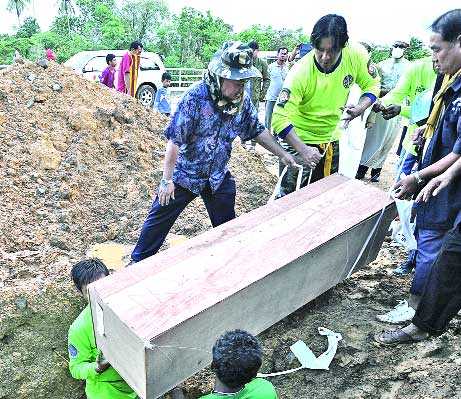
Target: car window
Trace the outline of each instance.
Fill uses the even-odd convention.
[[[104,56],[99,56],[91,59],[88,62],[84,67],[84,72],[99,72],[104,70],[107,66],[107,64]]]
[[[154,60],[150,58],[141,57],[140,68],[142,70],[160,70],[160,67],[156,64]]]

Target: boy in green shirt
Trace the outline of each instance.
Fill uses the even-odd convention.
[[[86,380],[85,394],[88,399],[130,399],[137,398],[136,394],[117,372],[104,358],[101,351],[96,346],[90,305],[88,304],[73,323],[69,329],[68,337],[69,369],[73,378],[82,380]],[[78,262],[72,267],[71,275],[75,285],[88,303],[88,298],[87,285],[110,274],[107,268],[99,259],[94,258]]]
[[[212,368],[216,375],[215,383],[213,392],[200,398],[202,399],[221,399],[226,397],[236,399],[277,399],[277,394],[272,384],[267,380],[260,378],[256,378],[257,373],[262,363],[262,349],[257,339],[252,335],[245,331],[239,329],[227,332],[218,339],[212,349],[213,355]]]

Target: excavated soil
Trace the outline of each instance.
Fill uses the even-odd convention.
[[[83,397],[82,384],[73,380],[67,371],[67,329],[85,304],[71,284],[69,274],[72,264],[81,259],[95,245],[108,243],[134,244],[151,202],[155,187],[161,176],[165,142],[162,132],[168,119],[143,107],[135,100],[82,78],[52,62],[46,68],[30,62],[0,71],[0,80],[0,279],[0,398],[71,399]],[[241,214],[264,204],[270,195],[276,179],[266,170],[262,156],[249,154],[236,144],[230,167],[238,182],[237,213]],[[195,235],[211,227],[201,200],[195,200],[180,217],[172,230],[178,237]]]
[[[75,399],[83,397],[82,385],[70,378],[67,369],[66,335],[68,327],[84,305],[69,281],[69,270],[74,262],[81,259],[92,248],[116,244],[131,245],[135,242],[161,172],[162,153],[165,143],[161,133],[167,119],[140,106],[136,101],[87,81],[51,62],[47,69],[28,63],[2,71],[0,77],[0,256],[0,399],[26,398]],[[454,318],[447,333],[426,342],[391,348],[376,346],[371,335],[389,326],[375,321],[375,315],[388,310],[407,295],[411,277],[394,277],[391,270],[406,257],[402,249],[385,242],[377,260],[351,278],[295,312],[260,335],[264,350],[263,372],[275,372],[299,366],[288,347],[299,339],[305,341],[317,355],[327,348],[327,340],[317,334],[318,327],[323,326],[341,333],[343,337],[329,371],[302,370],[290,375],[271,378],[281,399],[349,398],[461,398],[461,345],[461,318]],[[265,203],[275,182],[265,166],[273,167],[273,160],[264,154],[249,154],[236,145],[230,167],[238,182],[237,212],[244,213]],[[192,236],[211,227],[201,201],[196,200],[179,219],[172,230],[174,239]],[[213,377],[208,368],[184,383],[187,398],[196,398],[211,389]],[[392,180],[393,156],[384,171],[381,186],[385,190]]]

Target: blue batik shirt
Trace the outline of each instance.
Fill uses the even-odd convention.
[[[461,155],[461,78],[458,78],[447,90],[443,98],[445,110],[428,146],[420,170],[438,161],[451,153]],[[459,216],[461,209],[461,185],[458,181],[445,188],[436,196],[431,196],[427,202],[417,203],[415,206],[417,213],[416,223],[419,228],[437,230],[447,230],[452,228],[454,224],[459,222]]]
[[[165,132],[166,137],[179,147],[179,152],[173,175],[174,183],[198,195],[209,182],[212,192],[216,191],[221,184],[228,170],[227,165],[230,158],[233,140],[238,136],[244,141],[253,139],[264,131],[265,127],[259,122],[257,113],[248,95],[244,94],[240,111],[232,116],[223,113],[215,107],[207,86],[203,81],[191,87],[182,98]]]

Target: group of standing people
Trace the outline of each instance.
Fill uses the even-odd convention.
[[[116,70],[117,64],[116,56],[110,52],[106,57],[107,68],[101,74],[99,78],[102,84],[110,88],[115,89],[116,73],[118,72],[117,81],[117,91],[134,97],[136,96],[138,75],[140,67],[140,56],[143,50],[143,45],[137,41],[131,43],[129,50],[122,57],[118,71]],[[153,104],[153,108],[166,116],[170,116],[171,110],[171,106],[169,98],[168,87],[170,86],[172,78],[170,73],[164,72],[161,78],[162,86],[157,88],[156,95]]]
[[[226,42],[210,61],[203,80],[193,86],[185,93],[165,130],[167,142],[163,173],[157,192],[131,256],[132,264],[155,254],[160,248],[174,222],[189,203],[200,195],[214,227],[235,218],[236,183],[227,166],[232,150],[232,142],[237,136],[243,141],[253,140],[278,157],[289,170],[282,184],[282,196],[294,191],[294,172],[301,163],[305,170],[302,186],[336,172],[338,166],[340,122],[346,125],[374,104],[386,132],[391,132],[387,120],[405,112],[403,98],[415,99],[417,93],[430,89],[426,64],[415,65],[409,74],[402,70],[404,45],[398,42],[393,48],[394,57],[386,64],[390,75],[381,84],[377,68],[370,60],[368,52],[362,46],[350,43],[345,19],[339,15],[329,14],[319,19],[312,29],[311,39],[313,50],[286,72],[287,49],[279,48],[277,61],[272,68],[261,66],[265,73],[260,72],[254,46],[236,42]],[[445,331],[449,321],[461,308],[461,189],[456,179],[461,175],[461,10],[452,10],[438,18],[432,25],[431,43],[433,67],[438,74],[429,118],[425,122],[414,114],[411,119],[419,135],[425,135],[427,148],[416,172],[403,177],[396,185],[396,198],[418,193],[417,226],[418,247],[416,262],[424,277],[417,278],[418,294],[413,304],[416,310],[408,327],[378,334],[375,338],[380,344],[394,344],[417,341]],[[213,368],[217,374],[214,391],[209,398],[225,396],[272,399],[277,397],[272,386],[255,378],[261,359],[260,347],[246,332],[235,331],[218,339],[213,352]],[[79,359],[81,373],[73,369],[73,375],[87,380],[88,398],[103,397],[132,398],[136,396],[111,369],[91,341],[84,349],[86,358],[82,359],[77,329],[89,329],[88,315],[83,313],[69,333],[69,354],[72,360]],[[80,271],[74,279],[79,290],[85,293],[85,285],[93,278],[106,276],[106,271],[99,265],[86,267],[93,273]],[[133,52],[125,62],[122,72],[124,92],[130,92],[135,64]],[[257,101],[264,99],[273,119],[266,118],[266,127],[259,121],[256,107],[248,93],[257,92]],[[92,391],[95,381],[119,391],[119,396],[99,396]],[[346,103],[352,84],[357,84],[363,92],[356,105]],[[259,78],[260,88],[264,88],[264,73],[268,75],[264,95],[252,85]],[[243,370],[250,354],[254,354],[251,370]],[[246,349],[232,348],[235,335]],[[284,143],[282,148],[269,129]],[[378,170],[382,166],[378,163],[369,166]],[[232,379],[237,374],[245,378]]]

